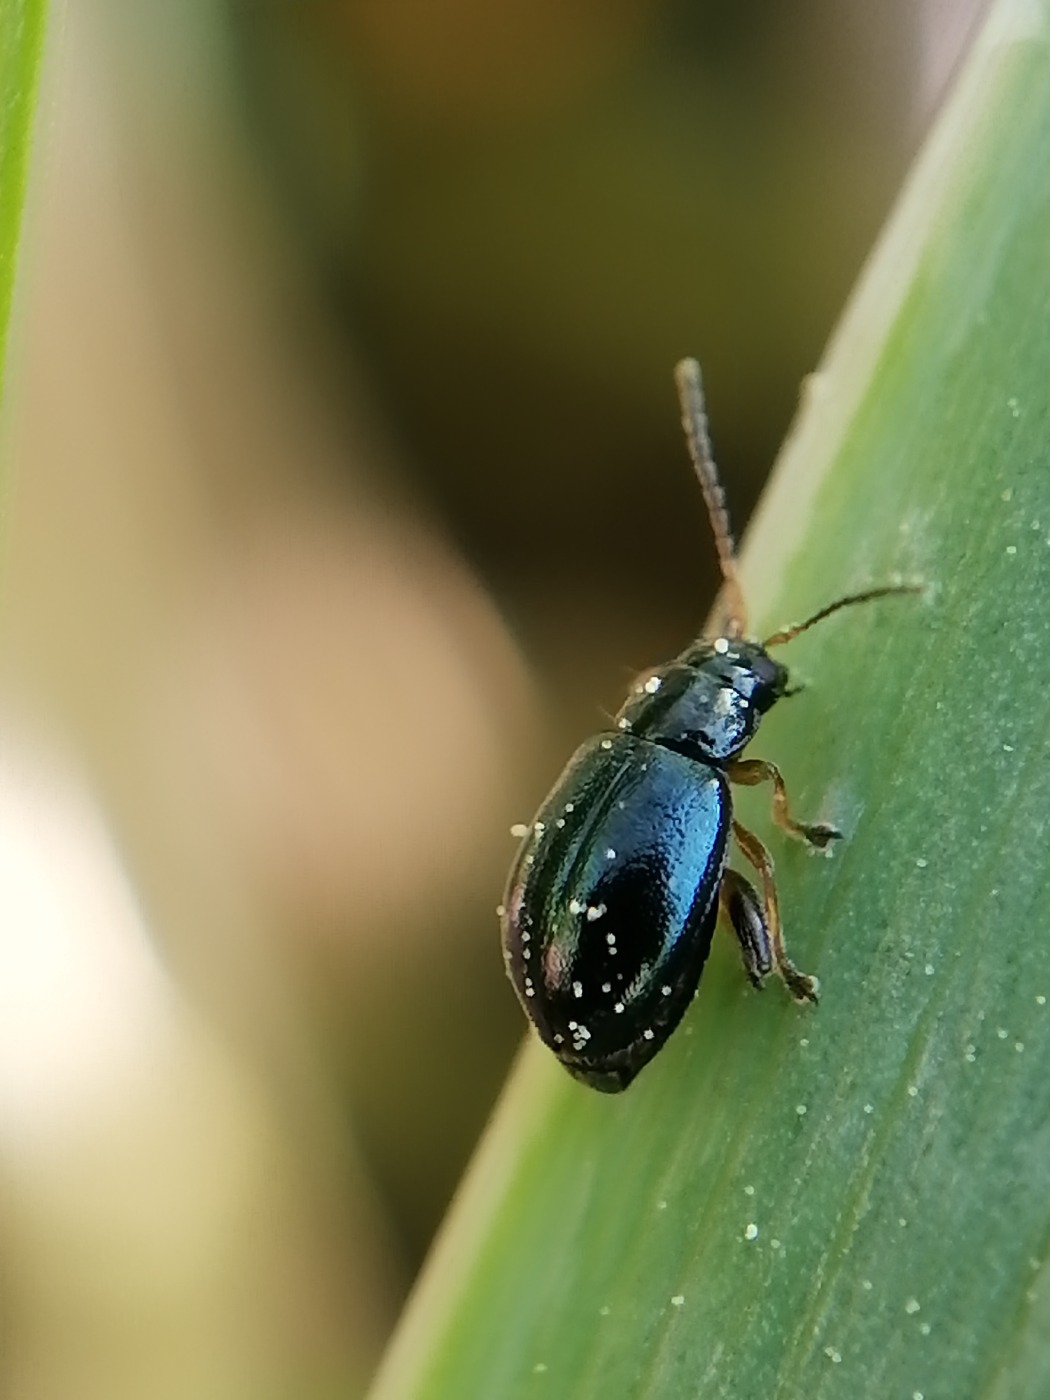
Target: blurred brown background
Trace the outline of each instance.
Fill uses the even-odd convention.
[[[715,585],[706,521],[680,440],[670,367],[685,352],[704,362],[715,445],[742,526],[797,400],[979,12],[978,0],[713,4],[684,0],[182,0],[54,6],[0,436],[8,485],[0,633],[0,1260],[0,1394],[33,1398],[360,1394],[524,1031],[503,974],[494,911],[513,846],[507,827],[530,813],[573,745],[613,710],[633,672],[679,649],[701,622]]]

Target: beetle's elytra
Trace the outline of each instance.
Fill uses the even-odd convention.
[[[696,641],[670,663],[638,680],[609,730],[579,747],[530,825],[513,864],[500,911],[506,967],[519,999],[541,1038],[574,1077],[595,1089],[612,1093],[626,1088],[669,1038],[695,994],[721,909],[739,941],[746,973],[756,987],[774,970],[798,1001],[817,1001],[817,983],[789,960],[782,933],[772,859],[763,843],[734,817],[730,784],[772,783],[774,819],[786,832],[820,849],[840,835],[832,826],[794,821],[779,770],[771,762],[741,757],[764,715],[787,691],[788,671],[768,652],[844,606],[915,589],[911,584],[881,587],[845,597],[761,642],[746,638],[746,612],[728,518],[707,432],[699,365],[684,359],[675,372],[688,448],[707,503],[723,577],[724,625],[714,638]],[[759,876],[762,896],[742,874],[727,864],[731,838]]]

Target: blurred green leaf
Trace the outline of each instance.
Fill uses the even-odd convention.
[[[820,1009],[799,1009],[775,986],[760,997],[748,990],[728,938],[718,939],[699,995],[679,1034],[626,1095],[607,1099],[575,1085],[536,1043],[528,1045],[388,1357],[373,1400],[556,1397],[894,1397],[942,1400],[1050,1395],[1050,903],[1050,620],[1050,0],[1006,0],[994,8],[827,357],[749,538],[744,562],[761,630],[897,571],[926,579],[927,597],[892,599],[837,617],[781,653],[811,684],[768,718],[753,751],[782,763],[798,814],[836,819],[847,837],[828,863],[772,835],[792,952],[823,981]],[[747,816],[769,831],[749,792]]]
[[[2,382],[4,357],[21,217],[24,198],[36,84],[45,23],[46,0],[0,0],[0,386]]]

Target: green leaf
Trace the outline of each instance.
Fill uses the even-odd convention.
[[[0,0],[0,383],[2,387],[4,355],[28,162],[30,132],[46,12],[46,0]]]
[[[798,1008],[774,985],[759,997],[747,988],[729,938],[718,938],[695,1005],[669,1045],[623,1096],[608,1099],[575,1085],[535,1042],[527,1046],[382,1370],[373,1400],[629,1397],[923,1397],[927,1400],[1050,1396],[1050,616],[1050,0],[1012,0],[996,4],[817,377],[746,546],[745,572],[760,631],[896,572],[923,577],[928,591],[844,612],[780,653],[810,684],[769,716],[752,751],[782,764],[799,816],[835,819],[847,837],[827,863],[771,833],[792,953],[823,985],[819,1009]],[[750,823],[771,831],[753,791],[740,797]]]

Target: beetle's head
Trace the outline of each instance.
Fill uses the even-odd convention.
[[[772,657],[762,643],[753,639],[719,637],[696,643],[683,653],[680,660],[712,675],[747,701],[760,713],[766,712],[787,691],[789,676],[788,669]]]

